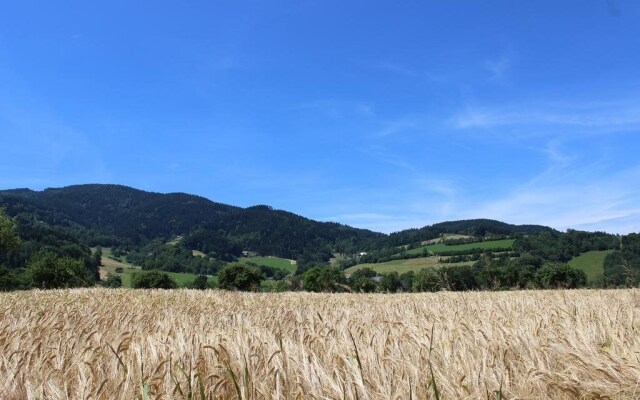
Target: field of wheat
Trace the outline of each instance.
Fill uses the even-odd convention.
[[[162,291],[88,289],[84,290],[36,291],[0,294],[0,399],[23,399],[483,399],[627,399],[640,398],[640,290],[592,291],[554,291],[372,295],[291,293],[262,294],[180,290]]]

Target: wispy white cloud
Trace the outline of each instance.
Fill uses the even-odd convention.
[[[617,129],[627,127],[640,127],[640,104],[636,101],[630,101],[621,107],[596,107],[575,105],[570,107],[544,106],[533,104],[502,108],[496,107],[468,107],[464,110],[457,113],[449,120],[449,126],[458,129],[484,128],[514,126],[524,126],[535,127],[540,126],[553,127],[574,126],[572,127]]]
[[[630,219],[637,219],[640,212],[640,188],[633,183],[640,182],[640,168],[632,168],[603,176],[596,165],[585,168],[579,173],[568,166],[562,167],[554,167],[549,169],[525,184],[511,191],[502,197],[487,200],[463,217],[490,217],[514,223],[539,223],[563,230],[570,228],[581,229],[586,228],[621,233],[627,233],[632,230],[639,231],[640,227],[633,228]],[[550,181],[542,178],[549,175],[551,169],[559,176]]]
[[[395,213],[391,214],[373,213],[351,213],[345,214],[334,215],[325,219],[327,221],[337,221],[355,227],[387,233],[395,232],[420,225],[421,223],[420,219],[415,216],[401,216]]]

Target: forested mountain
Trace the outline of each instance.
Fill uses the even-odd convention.
[[[229,252],[236,256],[241,249],[288,258],[295,258],[312,248],[330,251],[334,248],[356,250],[385,235],[334,223],[318,222],[285,211],[275,210],[267,206],[243,208],[217,203],[201,197],[182,193],[158,194],[118,185],[89,184],[37,191],[22,189],[0,191],[0,207],[4,207],[9,216],[28,215],[50,225],[63,227],[88,245],[122,245],[141,246],[155,239],[167,239],[177,236],[186,236],[186,242],[194,245],[193,249],[209,252],[206,247],[216,248],[216,252]]]
[[[228,260],[241,254],[242,249],[265,255],[272,255],[291,259],[328,260],[332,252],[347,254],[403,245],[433,239],[445,234],[463,234],[478,237],[536,233],[552,229],[537,225],[514,225],[492,220],[480,219],[444,222],[417,229],[411,229],[387,235],[330,222],[319,222],[264,205],[243,208],[214,202],[202,197],[181,193],[159,194],[119,185],[103,184],[87,184],[37,191],[18,189],[0,191],[0,207],[4,207],[9,216],[25,216],[63,229],[86,245],[119,246],[129,248],[141,248],[155,240],[168,240],[173,237],[182,236],[184,245],[190,249],[214,254],[222,260]]]
[[[24,213],[36,215],[40,219],[50,224],[95,231],[103,235],[138,243],[157,238],[164,238],[187,233],[200,224],[214,221],[240,208],[216,203],[201,197],[182,193],[161,194],[148,192],[118,185],[87,184],[46,190],[39,192],[24,189],[0,191],[0,206],[5,206],[9,215]]]

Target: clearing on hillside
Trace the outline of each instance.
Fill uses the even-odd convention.
[[[474,237],[469,235],[455,234],[444,234],[443,236],[436,238],[428,240],[422,242],[423,245],[426,245],[440,243],[443,241],[447,240],[468,239],[472,238]]]
[[[602,280],[604,271],[603,268],[604,260],[608,254],[612,253],[612,250],[606,250],[604,251],[590,251],[582,254],[570,260],[568,264],[575,268],[583,270],[586,274],[589,282],[596,282]]]
[[[441,243],[434,244],[413,249],[406,252],[408,254],[422,254],[426,248],[431,254],[439,254],[449,252],[470,252],[477,249],[488,251],[488,250],[497,251],[512,250],[515,239],[503,239],[501,240],[495,240],[478,242],[455,245],[448,245]]]
[[[260,265],[281,269],[291,273],[295,272],[296,268],[296,264],[295,260],[280,258],[271,256],[261,257],[257,257],[241,258],[238,260],[241,262],[251,262]]]
[[[447,258],[446,257],[431,256],[427,257],[393,260],[392,261],[380,263],[365,263],[356,265],[345,269],[345,273],[352,273],[363,268],[370,268],[378,273],[398,272],[400,274],[411,271],[417,272],[426,267],[436,267],[445,265],[450,266],[455,266],[470,265],[474,262],[452,263],[443,264],[438,260]]]
[[[125,288],[131,288],[131,280],[132,274],[143,270],[139,267],[126,262],[126,257],[120,257],[121,261],[115,260],[109,256],[112,256],[111,249],[107,247],[108,248],[102,248],[103,255],[101,259],[102,266],[100,268],[100,279],[105,280],[108,273],[120,276],[122,280],[122,286]],[[197,276],[197,274],[161,271],[167,274],[175,280],[179,287],[185,287],[193,282]],[[208,279],[208,283],[215,284],[217,281],[217,277],[211,275]],[[116,272],[116,268],[122,268],[122,272]],[[95,251],[94,247],[91,251]],[[194,256],[199,255],[194,253]]]

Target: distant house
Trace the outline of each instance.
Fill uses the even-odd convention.
[[[360,256],[366,256],[367,254],[367,252],[361,252],[357,254]]]

